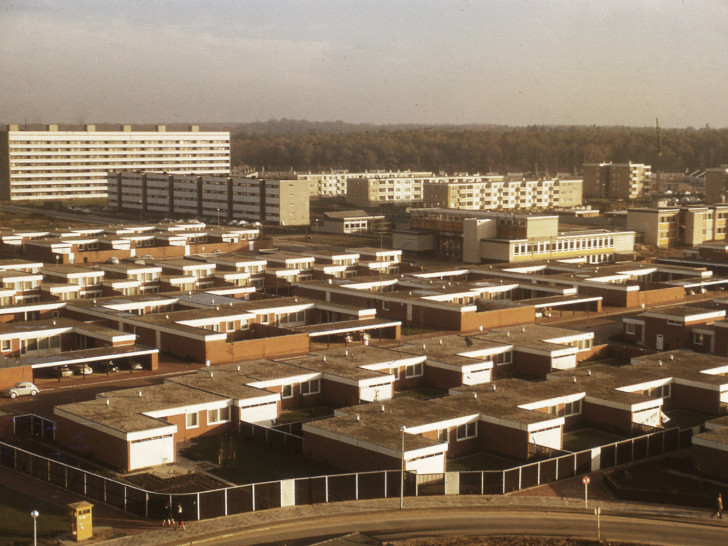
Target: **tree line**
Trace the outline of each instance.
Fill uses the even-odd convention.
[[[496,126],[382,126],[346,124],[342,122],[317,123],[288,120],[275,120],[236,126],[230,142],[233,166],[244,166],[271,171],[316,171],[336,169],[361,170],[418,170],[449,173],[458,172],[522,172],[554,175],[558,173],[579,174],[583,163],[604,161],[645,163],[662,172],[689,172],[728,164],[728,129],[700,128],[663,129],[659,136],[655,128],[559,126],[506,127]]]

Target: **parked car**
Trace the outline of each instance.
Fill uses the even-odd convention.
[[[66,365],[61,365],[63,366],[54,367],[52,370],[53,375],[60,378],[65,377],[69,377],[73,376],[73,371]]]
[[[76,374],[83,375],[89,375],[93,373],[92,369],[89,365],[85,364],[81,364],[74,367],[74,371]]]
[[[129,363],[129,368],[132,370],[142,370],[143,366],[141,362],[135,360],[131,360]]]
[[[38,394],[39,390],[33,383],[29,382],[20,382],[14,386],[4,391],[4,395],[13,399],[17,397],[26,395],[35,396]]]
[[[96,367],[99,372],[109,374],[118,372],[119,370],[118,366],[111,361],[107,362],[98,364]]]

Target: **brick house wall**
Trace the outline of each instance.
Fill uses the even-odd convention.
[[[401,466],[401,459],[389,456],[318,435],[308,431],[304,431],[303,451],[306,456],[316,460],[328,463],[345,471],[359,471],[357,472],[384,470],[399,470]]]
[[[632,433],[632,415],[631,410],[614,408],[589,402],[584,400],[582,404],[582,412],[585,423],[591,425],[609,430],[628,435]]]
[[[56,427],[56,441],[63,445],[80,453],[91,456],[101,461],[118,468],[127,469],[129,457],[129,445],[125,440],[108,435],[59,416],[55,416]]]
[[[679,384],[673,382],[671,388],[672,392],[670,397],[664,399],[664,406],[668,408],[676,408],[703,413],[711,415],[720,415],[720,392]]]

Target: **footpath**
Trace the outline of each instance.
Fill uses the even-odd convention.
[[[94,537],[86,544],[106,544],[112,546],[149,546],[161,544],[193,544],[203,542],[214,543],[216,537],[223,537],[246,529],[253,531],[257,528],[268,528],[279,523],[284,524],[294,520],[382,512],[390,513],[399,510],[399,498],[391,498],[299,506],[259,511],[200,521],[186,521],[186,531],[161,526],[161,521],[137,518],[96,502],[94,509]],[[404,498],[405,510],[446,510],[453,509],[514,510],[549,512],[593,513],[594,507],[599,506],[603,515],[621,515],[633,517],[686,522],[728,527],[728,516],[723,519],[711,519],[711,510],[645,503],[627,502],[616,499],[598,483],[602,480],[595,479],[589,490],[588,509],[584,504],[584,490],[579,477],[507,495],[443,496]],[[83,499],[64,490],[0,468],[0,481],[6,487],[27,493],[31,488],[33,494],[61,507]],[[76,544],[68,534],[53,541],[43,540],[43,544]],[[265,534],[261,532],[261,542],[266,541]]]

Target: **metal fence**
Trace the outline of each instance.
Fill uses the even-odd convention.
[[[0,465],[141,517],[161,519],[165,503],[181,504],[186,520],[198,520],[279,507],[340,501],[437,495],[505,494],[586,473],[632,462],[688,447],[691,442],[693,430],[666,429],[581,452],[562,454],[552,458],[504,470],[449,472],[442,474],[427,474],[405,473],[403,492],[400,488],[402,476],[399,470],[381,471],[310,477],[244,485],[194,493],[172,494],[149,491],[33,453],[4,442],[0,442]],[[276,438],[282,437],[269,429],[256,432]]]

